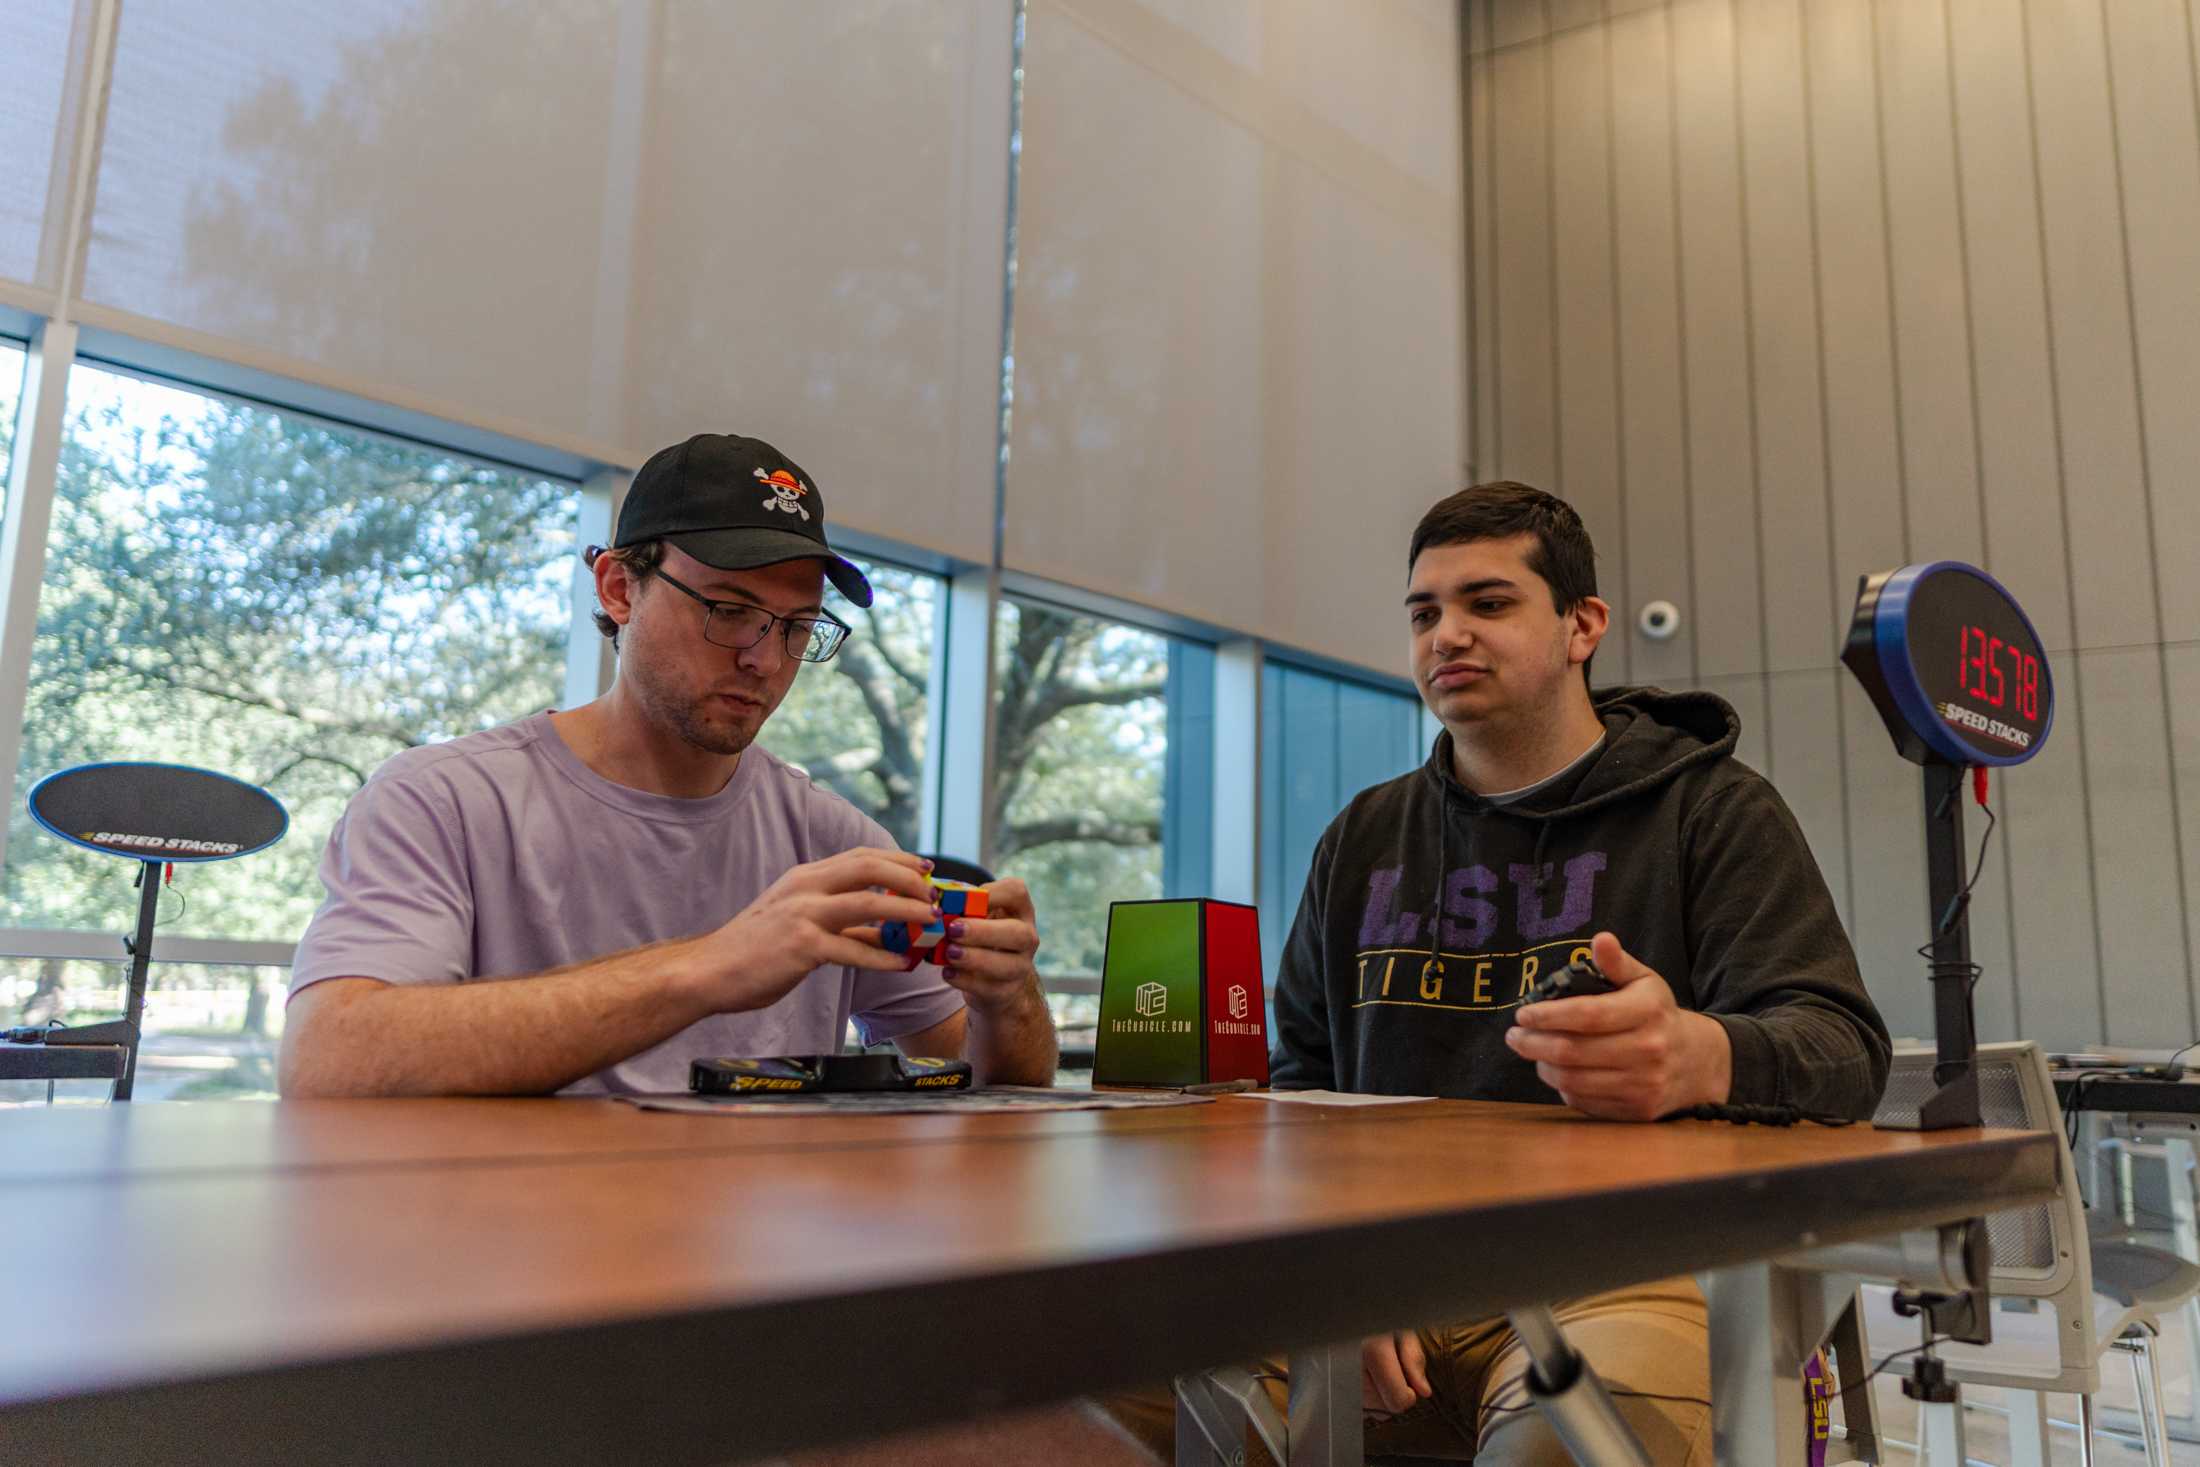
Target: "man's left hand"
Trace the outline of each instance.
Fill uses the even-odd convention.
[[[1731,1091],[1731,1042],[1718,1020],[1679,1007],[1668,983],[1656,972],[1627,953],[1613,933],[1600,931],[1592,940],[1593,957],[1606,977],[1618,987],[1615,992],[1527,1005],[1518,1010],[1505,1039],[1516,1054],[1535,1063],[1538,1076],[1571,1107],[1604,1118],[1648,1121],[1699,1104],[1725,1104]]]
[[[949,918],[946,924],[947,943],[941,954],[944,981],[961,991],[972,1010],[990,1016],[1030,1003],[1039,990],[1034,959],[1040,945],[1030,893],[1023,881],[1010,877],[986,886],[988,915],[984,918]]]

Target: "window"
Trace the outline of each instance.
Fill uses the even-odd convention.
[[[921,828],[929,721],[928,690],[933,672],[942,585],[936,577],[898,567],[858,561],[876,592],[873,607],[861,610],[840,602],[831,608],[854,629],[831,663],[802,667],[786,700],[764,727],[759,742],[771,752],[806,769],[817,783],[838,793],[881,824],[904,850],[920,850],[926,840]]]
[[[1262,677],[1260,866],[1260,901],[1263,955],[1271,985],[1300,900],[1314,850],[1331,821],[1359,791],[1415,768],[1426,759],[1431,735],[1418,698],[1270,659]]]
[[[0,339],[0,509],[5,506],[5,489],[12,462],[12,441],[15,430],[27,355],[21,347],[5,339]]]
[[[294,941],[322,896],[315,868],[333,822],[367,775],[390,755],[551,707],[561,692],[579,494],[574,486],[482,466],[413,445],[77,364],[70,376],[68,414],[33,659],[18,791],[58,768],[97,759],[139,759],[202,765],[268,788],[291,812],[291,830],[281,845],[245,859],[179,869],[163,931],[222,939]],[[0,892],[0,925],[120,931],[134,918],[131,864],[69,847],[31,826],[17,801]]]
[[[288,971],[278,966],[156,962],[149,968],[144,1025],[134,1092],[135,1100],[272,1099],[276,1096],[275,1065],[284,1014],[282,998]],[[0,959],[0,1011],[16,1015],[12,1024],[89,1023],[121,1017],[129,968],[125,961],[52,958]],[[105,1081],[58,1081],[52,1099],[105,1101],[111,1086]],[[47,1103],[47,1082],[0,1082],[0,1103]]]
[[[1094,975],[1101,972],[1108,907],[1111,901],[1202,894],[1206,883],[1206,757],[1198,715],[1212,708],[1212,653],[1151,632],[1032,602],[1007,599],[1000,607],[996,636],[995,773],[984,821],[989,837],[983,863],[1000,875],[1020,876],[1031,887],[1044,945],[1039,967],[1048,975]],[[1196,772],[1197,788],[1171,788]],[[1205,683],[1204,703],[1190,692]]]

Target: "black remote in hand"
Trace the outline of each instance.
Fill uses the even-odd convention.
[[[1585,954],[1565,966],[1541,977],[1530,990],[1527,1002],[1536,1003],[1562,998],[1588,996],[1615,991],[1617,986],[1608,979],[1590,956]]]

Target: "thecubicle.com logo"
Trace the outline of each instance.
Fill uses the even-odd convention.
[[[1135,1010],[1142,1017],[1159,1017],[1165,1013],[1168,995],[1165,985],[1158,982],[1149,982],[1138,986],[1134,994]]]

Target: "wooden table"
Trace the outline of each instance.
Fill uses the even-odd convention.
[[[645,1113],[602,1101],[517,1100],[182,1104],[0,1113],[0,1248],[24,1291],[0,1319],[0,1459],[8,1463],[414,1461],[535,1464],[727,1461],[1045,1402],[1425,1319],[1470,1316],[1693,1270],[1732,1269],[1724,1362],[1745,1425],[1771,1407],[1762,1361],[1735,1360],[1733,1329],[1780,1322],[1765,1259],[1799,1247],[1875,1236],[2053,1196],[2057,1153],[2047,1134],[1605,1125],[1553,1108],[1448,1102],[1338,1112],[1234,1098],[1178,1110],[1030,1115],[737,1119]]]

